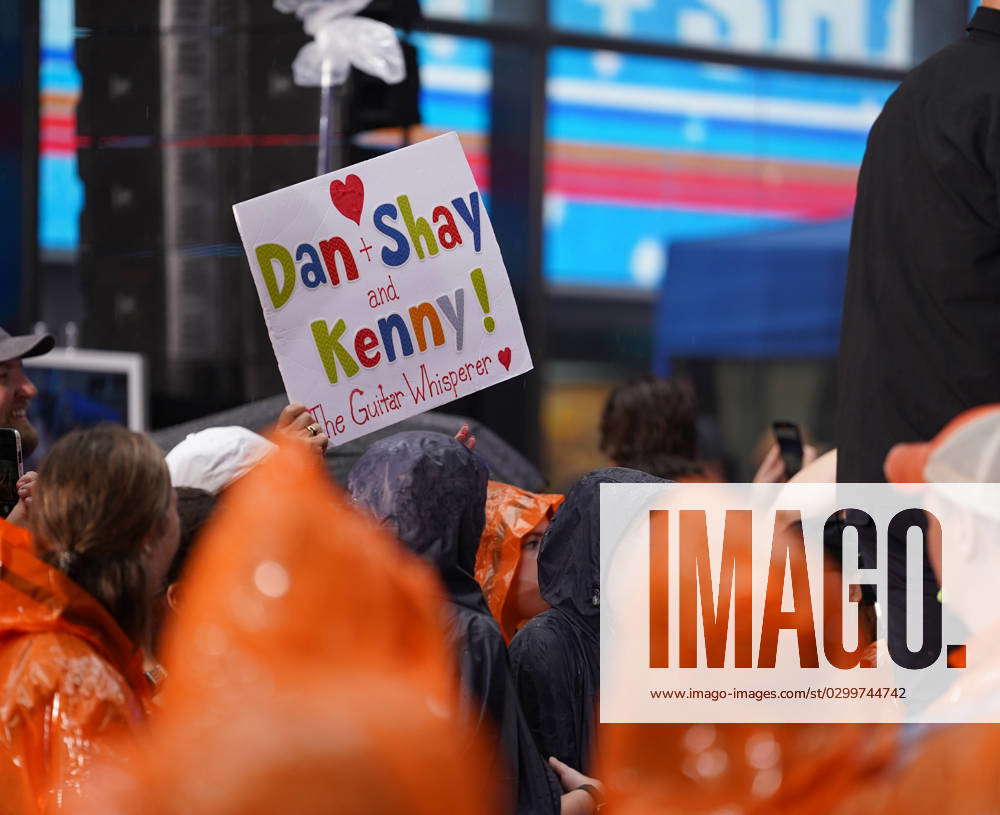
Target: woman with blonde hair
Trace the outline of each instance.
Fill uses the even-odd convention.
[[[113,756],[144,721],[149,688],[142,670],[142,652],[154,627],[154,602],[178,544],[176,501],[163,455],[149,437],[110,424],[72,433],[56,443],[45,460],[32,491],[30,533],[0,521],[0,688],[0,787],[4,792],[4,813],[31,813],[58,810],[79,796],[95,761]]]

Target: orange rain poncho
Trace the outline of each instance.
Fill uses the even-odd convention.
[[[165,634],[164,664],[169,674],[142,769],[127,784],[115,779],[91,811],[140,815],[253,815],[286,811],[298,813],[492,813],[495,795],[478,747],[461,721],[456,667],[444,631],[443,592],[430,570],[356,510],[328,483],[315,456],[296,449],[280,449],[228,490],[197,544],[184,581],[180,608]]]
[[[831,815],[910,815],[914,813],[932,813],[936,815],[964,815],[1000,812],[1000,787],[997,783],[997,755],[1000,748],[1000,728],[992,724],[933,725],[925,731],[922,739],[908,747],[896,765],[853,790],[845,801],[830,811]]]
[[[837,815],[868,815],[875,812],[893,815],[928,812],[937,815],[962,815],[1000,812],[1000,786],[997,782],[997,757],[1000,753],[1000,725],[970,724],[935,725],[913,729],[908,743],[890,772],[877,778],[856,793]],[[941,699],[931,705],[929,714],[1000,721],[1000,652],[996,647],[1000,631],[995,625],[979,632],[968,646],[971,652],[981,655],[981,659],[968,669],[956,670],[957,678]]]
[[[824,815],[835,812],[889,764],[896,743],[893,728],[884,725],[816,724],[790,725],[772,724],[704,724],[648,725],[602,725],[599,731],[602,758],[595,774],[607,784],[609,807],[618,815],[648,815],[652,813],[682,813],[689,815],[729,812],[745,815]]]
[[[67,807],[86,785],[95,762],[116,757],[141,728],[150,687],[143,674],[141,654],[101,605],[59,571],[34,557],[29,534],[22,529],[0,520],[0,815],[21,815],[50,812]]]
[[[502,482],[489,481],[486,505],[486,522],[477,554],[475,576],[482,589],[491,613],[500,625],[503,635],[508,645],[517,628],[524,620],[514,619],[507,605],[507,599],[520,559],[524,539],[544,519],[551,516],[565,499],[564,495],[532,493]]]

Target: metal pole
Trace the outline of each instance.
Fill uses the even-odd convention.
[[[13,224],[20,222],[21,255],[19,259],[20,303],[10,310],[19,317],[6,326],[15,331],[27,329],[39,316],[39,284],[40,274],[38,244],[39,101],[40,13],[39,0],[22,0],[14,16],[20,24],[20,30],[11,30],[14,37],[20,36],[20,42],[5,42],[4,46],[21,47],[21,73],[19,106],[22,114],[20,139],[21,185],[20,217],[10,219]],[[11,122],[11,129],[17,125]]]
[[[321,96],[317,166],[317,175],[322,175],[343,167],[346,162],[346,148],[344,130],[351,80],[350,75],[345,82],[339,85],[332,84],[327,63],[324,67],[323,83],[321,87]]]

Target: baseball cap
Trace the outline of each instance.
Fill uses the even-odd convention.
[[[165,456],[173,487],[196,487],[215,494],[245,474],[276,449],[276,445],[251,430],[237,426],[209,428],[189,435]]]
[[[1000,483],[1000,404],[989,404],[967,410],[954,418],[929,442],[896,444],[889,452],[884,463],[885,475],[891,483]]]
[[[55,344],[54,336],[47,334],[41,334],[13,336],[0,327],[0,364],[13,360],[42,355],[51,351]]]

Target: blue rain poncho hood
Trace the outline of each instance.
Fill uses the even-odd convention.
[[[496,770],[503,784],[514,791],[518,815],[556,815],[559,811],[559,784],[539,753],[521,708],[510,672],[505,642],[475,579],[475,561],[484,526],[488,468],[478,456],[451,437],[435,432],[403,432],[375,442],[357,461],[348,476],[348,488],[355,501],[394,532],[402,543],[436,568],[451,599],[452,633],[462,679],[476,724],[495,738],[506,761]]]
[[[542,756],[552,755],[586,773],[592,759],[595,714],[599,687],[600,552],[600,484],[666,483],[664,479],[626,468],[604,468],[585,475],[571,489],[541,541],[538,557],[538,580],[542,597],[552,607],[531,620],[516,634],[510,645],[511,667],[524,713]]]

